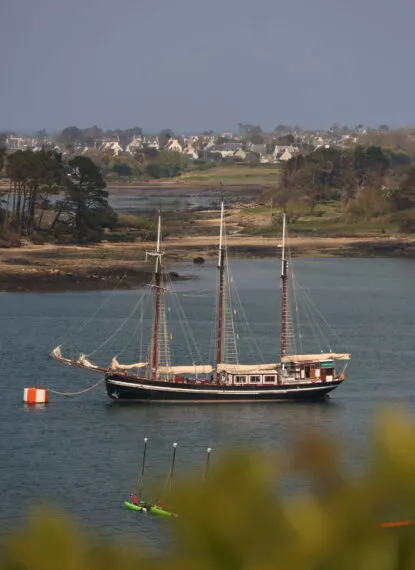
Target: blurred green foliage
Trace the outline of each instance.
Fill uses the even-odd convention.
[[[154,570],[376,570],[408,570],[415,567],[415,526],[392,529],[379,528],[378,522],[388,520],[415,520],[415,427],[411,420],[401,415],[387,415],[376,424],[364,474],[357,476],[346,473],[337,442],[310,433],[299,439],[288,456],[271,456],[228,453],[218,460],[203,485],[199,476],[178,482],[172,495],[172,507],[180,513],[179,518],[169,522],[176,537],[175,546],[162,556],[155,557],[141,549],[93,541],[81,533],[73,522],[58,514],[46,511],[37,513],[24,529],[5,542],[0,560],[0,570],[126,570],[150,568]],[[308,482],[307,493],[293,497],[284,496],[278,489],[284,480],[300,475]]]

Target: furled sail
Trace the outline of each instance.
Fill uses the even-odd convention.
[[[219,363],[217,366],[217,371],[220,372],[224,371],[228,372],[237,373],[245,373],[253,371],[268,370],[274,370],[277,365],[276,363],[264,364],[257,364],[241,365],[233,364]]]
[[[99,368],[88,360],[84,354],[80,354],[78,362],[84,366],[90,368]]]
[[[211,365],[195,365],[193,366],[189,365],[187,366],[166,366],[158,367],[157,371],[160,374],[205,374],[212,373],[213,369]]]
[[[129,370],[135,368],[142,368],[146,367],[150,363],[146,362],[141,362],[130,364],[120,364],[115,357],[112,360],[111,365],[111,369],[118,369]]]
[[[51,352],[51,356],[52,356],[59,359],[63,358],[61,351],[60,346],[56,346]]]
[[[73,360],[64,357],[61,351],[60,346],[58,346],[52,350],[49,356],[55,360],[63,362],[67,364],[71,364]]]
[[[328,360],[350,360],[350,354],[342,353],[335,353],[329,352],[331,353],[312,354],[286,355],[281,358],[282,363],[294,362],[298,363],[305,362],[318,362]]]

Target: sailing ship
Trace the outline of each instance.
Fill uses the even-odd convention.
[[[156,249],[146,253],[146,258],[153,258],[155,263],[151,286],[153,301],[152,330],[147,358],[143,361],[129,364],[120,364],[115,356],[109,366],[97,366],[82,354],[76,359],[64,358],[59,345],[49,355],[59,362],[105,374],[105,383],[108,396],[115,401],[130,400],[140,402],[259,402],[310,401],[324,399],[345,380],[345,371],[351,354],[335,352],[330,349],[326,352],[302,353],[295,347],[289,288],[291,259],[287,245],[287,226],[285,213],[282,222],[281,269],[281,300],[279,353],[273,362],[241,363],[237,350],[229,351],[229,335],[236,344],[233,318],[228,306],[229,279],[225,279],[228,263],[228,253],[226,237],[224,203],[223,198],[221,202],[218,256],[218,274],[215,351],[214,364],[199,362],[181,365],[171,365],[170,340],[166,319],[165,297],[168,292],[163,264],[164,252],[161,248],[161,216],[159,212]]]

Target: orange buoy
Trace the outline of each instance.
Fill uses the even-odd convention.
[[[28,404],[44,404],[48,402],[49,390],[41,388],[35,387],[24,388],[24,402]]]
[[[378,523],[378,526],[382,528],[391,528],[409,526],[415,525],[415,521],[408,520],[410,521],[398,521],[384,522]]]

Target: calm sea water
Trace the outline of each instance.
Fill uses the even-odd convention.
[[[137,189],[131,188],[113,189],[109,188],[109,203],[118,213],[143,212],[150,212],[158,210],[162,202],[163,211],[167,212],[180,211],[185,211],[189,209],[199,209],[217,207],[220,196],[219,192],[187,189],[182,191],[177,190],[166,195],[166,191],[162,188],[155,188]]]
[[[179,188],[169,189],[168,194],[165,188],[156,187],[138,188],[109,188],[109,203],[118,213],[147,213],[157,211],[162,203],[163,212],[181,212],[179,211],[219,208],[221,192],[219,188]],[[258,190],[247,188],[234,192],[229,192],[227,198],[228,206],[234,201],[249,203],[257,198],[258,194]]]
[[[140,462],[143,437],[149,437],[148,478],[162,481],[168,471],[172,441],[178,441],[177,475],[191,467],[203,470],[205,447],[212,446],[215,454],[228,447],[275,449],[285,448],[296,431],[311,428],[333,436],[346,445],[348,464],[353,468],[363,468],[366,462],[366,443],[374,413],[383,405],[405,405],[413,412],[415,403],[414,388],[415,351],[414,342],[415,305],[414,300],[415,264],[412,260],[374,259],[308,259],[296,261],[296,271],[305,290],[335,329],[341,340],[332,348],[351,352],[353,357],[348,370],[348,379],[333,395],[329,402],[309,404],[147,405],[117,405],[108,401],[103,385],[83,395],[70,398],[52,396],[48,407],[29,408],[22,403],[23,387],[35,384],[66,391],[82,389],[97,380],[94,374],[60,366],[46,358],[50,349],[66,337],[81,350],[89,353],[122,324],[143,291],[134,291],[48,294],[4,294],[0,296],[1,348],[2,362],[0,416],[0,472],[1,494],[0,523],[2,530],[9,531],[20,523],[31,505],[47,503],[61,507],[98,532],[110,535],[124,534],[141,543],[158,545],[161,521],[150,517],[141,517],[122,508],[122,504],[135,480]],[[234,276],[257,344],[265,360],[274,361],[277,347],[279,293],[278,288],[278,264],[273,260],[237,260],[232,264]],[[202,358],[208,357],[214,301],[211,291],[216,279],[216,267],[208,264],[202,267],[184,266],[179,271],[198,277],[177,284],[181,302],[192,324],[192,331],[202,349]],[[125,324],[120,333],[93,355],[92,359],[108,361],[113,354],[123,349],[119,361],[131,361],[140,352],[141,338],[133,335],[141,315],[140,311]],[[174,313],[173,297],[167,297],[168,314],[172,316],[173,349],[178,359],[187,351],[180,334],[183,325]],[[253,359],[246,336],[241,328],[241,361]],[[80,330],[82,320],[105,302],[91,323]]]

